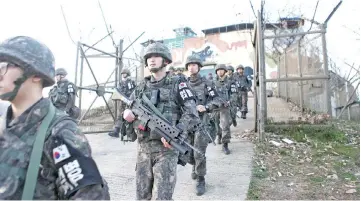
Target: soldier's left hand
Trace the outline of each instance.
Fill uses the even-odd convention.
[[[205,112],[206,110],[205,106],[201,105],[197,105],[196,107],[197,107],[198,112]]]
[[[162,137],[161,140],[164,146],[164,147],[169,148],[171,148],[171,145],[166,141],[164,137]]]

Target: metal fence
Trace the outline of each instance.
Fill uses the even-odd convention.
[[[304,39],[299,41],[291,47],[287,49],[279,59],[279,78],[290,78],[288,79],[296,78],[323,77],[328,76],[328,72],[325,72],[325,66],[322,44],[322,34],[318,34],[313,39],[309,40]],[[328,106],[325,100],[329,98],[327,92],[327,84],[328,80],[320,79],[314,79],[312,80],[288,81],[278,83],[278,96],[294,103],[299,106],[301,111],[310,110],[322,113],[328,113]]]
[[[268,117],[276,117],[273,119],[280,119],[284,120],[283,116],[287,116],[291,113],[285,104],[273,99],[267,98],[267,85],[277,82],[277,95],[300,106],[302,111],[306,109],[311,109],[318,112],[326,113],[331,115],[331,98],[327,52],[326,43],[326,26],[319,24],[319,30],[295,33],[272,35],[265,35],[261,15],[258,11],[258,18],[255,25],[253,43],[255,50],[255,75],[256,79],[255,90],[256,94],[255,99],[255,130],[259,132],[260,140],[264,140],[264,127]],[[294,45],[284,50],[284,54],[279,58],[277,78],[270,79],[266,79],[266,75],[265,60],[266,56],[265,51],[265,40],[273,40],[279,38],[295,37],[293,36],[300,36]],[[268,109],[271,105],[274,111],[269,112]],[[312,40],[310,38],[305,36],[312,36]]]

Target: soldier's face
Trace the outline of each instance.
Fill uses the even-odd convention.
[[[15,81],[23,76],[24,71],[20,68],[12,64],[10,64],[6,62],[0,62],[0,95],[2,95],[13,91],[15,87]],[[34,88],[34,85],[30,83],[38,83],[39,86],[43,86],[41,84],[41,78],[40,78],[36,76],[32,76],[23,82],[18,92],[17,96],[21,96],[25,95]]]
[[[61,75],[56,75],[56,77],[55,77],[57,82],[58,82],[62,79]]]
[[[222,69],[218,70],[217,69],[217,74],[219,77],[223,77],[225,75],[226,71]]]
[[[14,81],[21,77],[21,76],[23,73],[23,71],[19,68],[13,65],[6,62],[1,62],[0,65],[0,95],[11,92],[15,87]]]
[[[243,74],[243,69],[238,69],[238,73]]]
[[[150,69],[155,68],[160,68],[163,64],[163,58],[159,56],[151,56],[151,57],[147,59],[147,62],[148,66]]]
[[[127,78],[127,74],[122,74],[122,78]]]
[[[198,64],[190,63],[192,64],[188,64],[187,68],[189,73],[192,74],[197,74],[199,70]]]

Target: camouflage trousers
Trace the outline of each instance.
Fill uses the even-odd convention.
[[[220,139],[221,137],[221,141],[224,145],[224,143],[229,143],[231,138],[230,126],[231,124],[231,115],[230,108],[225,108],[215,112],[215,116],[214,116],[216,127],[217,134]]]
[[[199,176],[205,176],[206,174],[206,157],[192,150],[191,152],[190,163],[191,164],[194,166],[195,173]],[[191,136],[191,144],[197,149],[205,156],[206,150],[210,140],[208,136],[204,136],[206,135],[199,132],[196,132],[195,135]]]
[[[116,128],[121,128],[123,117],[123,113],[126,108],[126,105],[122,103],[121,103],[117,106],[119,106],[118,111],[118,116],[114,126]]]
[[[238,95],[238,104],[239,102],[238,107],[239,107],[241,112],[248,112],[248,105],[247,107],[248,99],[248,92],[246,91],[240,91],[240,93]]]
[[[136,200],[151,200],[153,195],[153,199],[160,200],[172,200],[172,197],[176,183],[177,170],[178,154],[177,152],[169,151],[163,152],[147,153],[138,151],[137,161],[136,166]]]

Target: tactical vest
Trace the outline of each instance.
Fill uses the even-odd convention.
[[[207,98],[209,97],[206,97],[207,91],[207,82],[208,82],[206,78],[202,77],[197,77],[197,80],[193,81],[189,79],[189,84],[191,88],[195,93],[194,94],[196,95],[197,99],[197,105],[206,105],[207,103]]]
[[[68,90],[69,81],[61,81],[59,84],[52,89],[51,90],[49,94],[51,102],[52,102],[54,106],[61,109],[65,109],[66,106],[68,102],[69,97]]]
[[[154,83],[150,83],[151,76],[146,77],[136,90],[135,94],[137,98],[141,98],[144,94],[163,115],[172,125],[177,125],[181,117],[181,110],[180,105],[176,99],[176,93],[177,87],[180,82],[180,80],[177,76],[173,76],[167,75],[164,79],[158,82]],[[136,129],[138,137],[139,143],[143,140],[160,140],[161,138],[160,136],[152,132],[147,131],[143,131]]]
[[[124,93],[125,95],[129,97],[133,91],[134,87],[135,89],[135,84],[132,80],[128,78],[128,79],[125,80],[120,82],[120,91]]]
[[[24,187],[27,169],[30,161],[30,157],[38,128],[40,126],[41,122],[35,125],[29,125],[27,131],[18,135],[14,135],[13,133],[7,133],[6,124],[6,115],[0,117],[0,143],[9,143],[9,145],[2,144],[0,147],[0,182],[3,184],[8,183],[10,189],[5,189],[5,192],[0,193],[0,199],[8,198],[17,199],[21,199],[22,191]],[[46,194],[48,196],[41,199],[52,199],[56,198],[56,195],[52,194],[56,191],[51,192],[48,185],[39,183],[40,173],[38,177],[37,187],[40,187],[35,189],[35,193],[34,198],[36,198],[38,194],[42,195]],[[65,119],[71,119],[70,117],[66,116],[62,113],[57,112],[51,124],[48,129],[47,135],[46,139],[50,136],[52,128],[59,122]],[[44,166],[44,160],[48,160],[46,157],[42,157],[40,167]],[[7,178],[12,178],[11,180],[16,182],[11,184],[10,181],[6,181]],[[41,192],[36,192],[40,190],[45,190],[48,192]],[[11,146],[11,144],[13,145],[15,144],[19,146]],[[43,156],[46,156],[45,152],[43,152]]]
[[[226,101],[229,101],[230,99],[230,86],[229,81],[227,77],[226,76],[222,82],[219,78],[218,76],[215,81],[215,88],[219,96]]]

